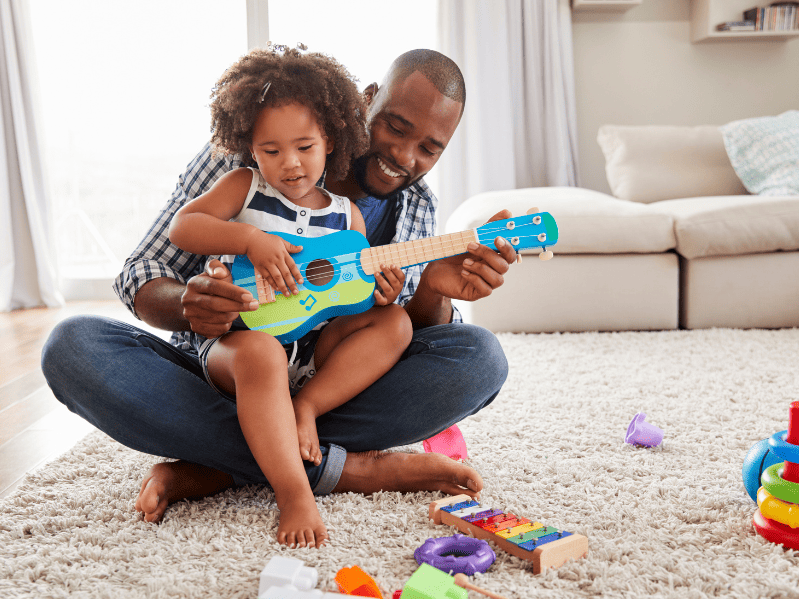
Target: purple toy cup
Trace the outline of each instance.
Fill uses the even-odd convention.
[[[664,435],[663,430],[645,421],[646,414],[642,412],[638,412],[634,417],[627,430],[625,442],[630,444],[651,447],[657,446],[661,443]]]

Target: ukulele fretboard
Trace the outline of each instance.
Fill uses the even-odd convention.
[[[266,281],[261,274],[256,271],[255,273],[256,287],[258,295],[257,299],[260,305],[276,302],[275,294],[273,288]]]
[[[464,253],[468,244],[472,242],[480,243],[475,229],[445,235],[374,247],[364,249],[361,253],[361,267],[368,276],[380,271],[380,264],[393,265],[400,267],[406,267]]]

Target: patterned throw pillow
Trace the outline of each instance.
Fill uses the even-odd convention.
[[[799,195],[799,110],[790,110],[778,116],[762,117],[735,121],[720,127],[727,152],[734,170],[750,193],[762,195]]]

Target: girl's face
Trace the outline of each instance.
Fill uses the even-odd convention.
[[[251,149],[261,173],[270,185],[279,191],[287,198],[294,201],[314,195],[315,185],[324,171],[327,155],[334,149],[323,134],[310,110],[301,104],[293,103],[281,106],[264,108],[257,118],[254,129]]]

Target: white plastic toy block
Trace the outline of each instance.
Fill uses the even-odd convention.
[[[318,574],[315,568],[305,567],[302,560],[294,558],[279,556],[273,556],[260,574],[259,598],[271,587],[278,587],[291,586],[300,591],[307,591],[315,588],[318,580]]]
[[[332,599],[345,598],[348,596],[337,593],[333,593],[323,592],[319,590],[303,591],[297,590],[292,585],[280,587],[271,587],[264,594],[260,594],[258,599]]]

